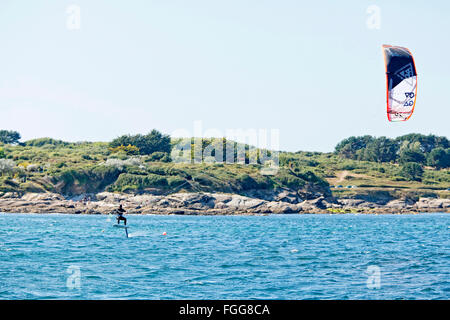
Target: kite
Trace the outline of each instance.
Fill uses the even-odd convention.
[[[413,57],[409,49],[403,47],[387,45],[383,45],[384,58],[386,68],[387,90],[387,114],[388,120],[394,122],[407,120],[412,116],[415,106],[417,91],[417,75]]]

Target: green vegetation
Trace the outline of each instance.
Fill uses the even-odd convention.
[[[21,137],[19,133],[15,131],[1,130],[0,131],[0,142],[6,144],[18,144]]]
[[[425,163],[426,158],[436,149],[444,149],[448,152],[450,146],[447,138],[432,135],[408,134],[395,139],[391,139],[384,137],[375,138],[371,136],[353,137],[348,138],[340,142],[336,147],[335,152],[341,156],[348,159],[377,162],[412,162]]]
[[[428,155],[428,163],[429,165],[437,168],[437,169],[448,168],[450,167],[450,149],[446,149],[440,147],[433,149]]]
[[[421,196],[448,197],[450,184],[449,159],[449,145],[446,137],[426,136],[413,134],[395,138],[351,137],[339,143],[334,153],[306,152],[279,152],[279,168],[273,176],[262,172],[273,160],[268,160],[269,152],[223,139],[173,139],[154,130],[146,135],[123,136],[109,142],[85,142],[73,143],[47,138],[34,139],[21,143],[16,139],[4,139],[0,144],[0,194],[6,192],[55,192],[65,195],[72,195],[105,191],[138,193],[151,192],[163,194],[182,191],[202,191],[246,194],[254,190],[269,191],[278,188],[288,188],[299,192],[302,197],[321,194],[342,197],[389,199],[401,197],[417,198]]]
[[[401,171],[401,175],[409,180],[414,181],[421,181],[424,171],[421,165],[417,163],[413,162],[407,162],[402,166]]]
[[[430,195],[448,197],[449,180],[450,157],[449,140],[445,137],[441,137],[433,135],[410,134],[391,139],[385,137],[375,138],[370,136],[354,137],[347,138],[338,144],[335,149],[335,154],[344,159],[358,160],[352,164],[348,163],[346,170],[352,170],[345,179],[353,179],[352,184],[360,187],[383,188],[394,193],[400,193],[404,195],[411,191],[415,194],[426,194]],[[341,194],[352,193],[347,190],[340,191],[335,192]],[[363,170],[359,170],[362,166],[367,167]],[[434,190],[431,194],[428,190]]]
[[[125,135],[117,138],[113,140],[110,144],[110,148],[115,148],[123,146],[133,146],[137,148],[135,151],[142,155],[149,155],[155,152],[161,152],[170,153],[171,149],[171,143],[170,136],[162,134],[156,130],[152,130],[149,134],[145,135],[140,135],[140,134],[132,136],[130,135]]]
[[[56,140],[51,138],[45,137],[43,138],[41,138],[29,140],[24,143],[27,146],[32,146],[41,147],[46,145],[61,146],[66,146],[70,143],[65,142],[61,140]]]

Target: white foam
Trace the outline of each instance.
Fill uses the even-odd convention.
[[[140,231],[136,231],[138,232],[129,233],[128,236],[129,238],[134,237],[148,236],[149,234],[148,232]]]

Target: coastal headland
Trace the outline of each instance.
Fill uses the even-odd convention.
[[[42,138],[20,142],[20,133],[0,130],[0,212],[37,213],[109,214],[121,203],[129,213],[144,214],[224,215],[243,214],[342,213],[383,213],[450,212],[450,151],[448,138],[431,135],[411,134],[394,138],[365,136],[347,138],[337,144],[334,152],[288,152],[267,150],[219,138],[197,138],[175,139],[154,130],[147,135],[121,136],[110,142],[67,142],[50,138]]]

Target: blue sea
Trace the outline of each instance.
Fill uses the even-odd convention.
[[[257,216],[184,216],[128,215],[129,239],[125,234],[125,229],[113,228],[114,217],[94,215],[70,215],[0,214],[0,299],[450,299],[450,214],[434,213],[411,215],[279,215]]]

